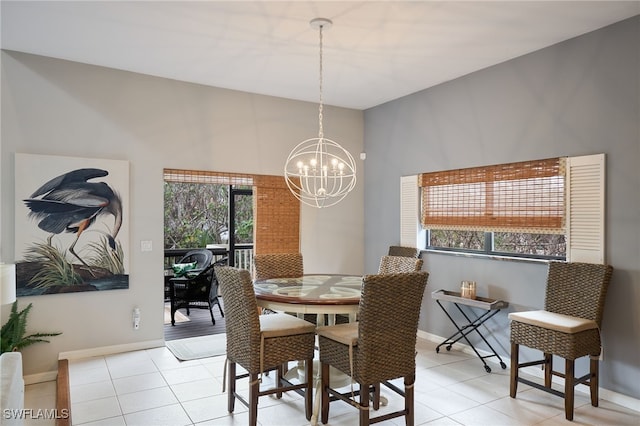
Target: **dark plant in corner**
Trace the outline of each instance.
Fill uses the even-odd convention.
[[[32,344],[40,342],[50,342],[42,338],[63,334],[61,333],[38,333],[26,335],[27,315],[32,307],[32,303],[18,313],[16,300],[12,305],[11,313],[8,320],[2,327],[0,331],[0,353],[14,351],[18,351]]]

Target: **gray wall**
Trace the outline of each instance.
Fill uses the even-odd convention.
[[[128,160],[130,165],[130,198],[125,208],[129,211],[130,247],[130,288],[126,290],[64,294],[19,298],[19,306],[34,305],[29,318],[29,331],[62,331],[63,335],[51,338],[51,343],[34,345],[24,350],[24,371],[27,376],[56,370],[57,353],[157,341],[163,338],[163,167],[281,175],[286,157],[296,144],[317,134],[317,104],[294,101],[208,87],[25,54],[3,51],[1,55],[2,77],[1,213],[1,260],[8,262],[22,258],[22,253],[14,253],[14,156],[15,152],[48,155]],[[335,207],[318,211],[304,206],[301,217],[301,248],[306,270],[312,272],[363,273],[363,194],[362,167],[358,170],[360,181],[353,193]],[[339,142],[357,156],[363,146],[363,112],[326,106],[324,116],[325,135]],[[133,306],[141,307],[141,328],[134,332],[131,319]],[[141,240],[152,240],[153,252],[140,252]],[[4,305],[0,319],[4,324],[10,307]]]
[[[554,157],[607,153],[607,197],[606,242],[607,260],[615,269],[607,300],[603,325],[604,361],[601,365],[601,387],[640,399],[640,319],[638,308],[640,304],[640,146],[640,16],[365,111],[365,143],[367,170],[365,177],[365,271],[373,272],[387,246],[398,242],[400,176],[424,172]],[[511,310],[537,309],[543,306],[546,265],[540,263],[445,255],[425,252],[422,256],[430,276],[419,329],[445,337],[455,331],[428,292],[442,288],[456,290],[462,278],[478,280],[479,294],[509,301]],[[506,312],[501,312],[489,325],[499,352],[508,358],[509,336]],[[524,358],[530,358],[536,353],[526,352]]]

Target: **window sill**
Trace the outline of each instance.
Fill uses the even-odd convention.
[[[541,259],[509,256],[493,254],[474,253],[431,249],[420,249],[421,254],[424,253],[440,255],[462,257],[493,260],[500,261],[507,261],[531,263],[548,263],[552,261],[552,259]]]

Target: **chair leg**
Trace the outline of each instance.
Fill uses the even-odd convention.
[[[574,366],[574,360],[565,360],[565,418],[568,420],[573,420],[574,396],[574,379],[575,375]]]
[[[311,420],[313,409],[313,384],[314,380],[313,373],[313,358],[305,359],[305,376],[306,380],[305,399],[305,412],[307,420]]]
[[[378,383],[373,386],[374,391],[373,394],[373,409],[375,410],[379,410],[380,406],[380,397],[381,393],[380,391],[381,387],[380,383]]]
[[[280,389],[283,384],[282,383],[282,379],[284,376],[284,368],[282,364],[280,364],[276,369],[276,388]],[[281,400],[283,393],[282,391],[278,391],[277,393],[276,391],[276,398]]]
[[[171,318],[171,325],[175,327],[175,310],[176,312],[175,304],[176,306],[175,300],[175,296],[173,293],[174,291],[173,284],[170,284],[171,288],[170,304]]]
[[[414,393],[415,375],[405,377],[404,381],[405,385],[404,391],[405,395],[405,408],[406,412],[405,419],[406,426],[414,426],[414,419],[415,415],[414,411],[415,407],[414,402]]]
[[[544,383],[545,387],[550,388],[552,387],[553,363],[553,355],[551,354],[545,353],[544,356]]]
[[[329,406],[329,391],[328,393],[329,385],[329,364],[321,362],[321,396],[316,395],[316,398],[321,397],[321,420],[324,425],[328,422]]]
[[[595,407],[599,406],[599,359],[595,359],[591,358],[590,361],[590,382],[589,380],[590,387],[591,405]]]
[[[249,388],[249,426],[257,426],[257,418],[259,390],[260,385],[259,380],[259,374],[255,373],[251,373],[249,376],[250,383]]]
[[[233,413],[235,404],[236,380],[236,363],[228,360],[228,371],[227,369],[228,374],[227,378],[228,388],[228,412]]]
[[[361,426],[369,426],[369,407],[370,389],[370,385],[360,383],[360,396],[359,419],[360,419],[359,424]]]
[[[519,358],[519,344],[511,342],[511,362],[510,371],[510,398],[515,398],[516,397],[518,378],[519,366],[518,368]]]
[[[209,304],[209,309],[212,322],[213,325],[215,325],[215,320],[212,310],[212,306],[213,305]]]
[[[210,309],[213,309],[213,306],[217,305],[219,310],[222,317],[224,317],[224,314],[221,307],[219,298],[217,296],[209,299],[209,303]]]

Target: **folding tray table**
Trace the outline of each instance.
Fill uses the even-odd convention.
[[[506,365],[494,349],[478,329],[483,323],[494,316],[503,308],[508,307],[508,302],[492,299],[480,297],[476,297],[475,299],[463,298],[460,293],[445,290],[441,289],[433,292],[432,297],[454,325],[458,331],[446,339],[436,347],[436,352],[439,353],[440,347],[446,344],[446,350],[450,351],[453,344],[464,338],[465,340],[482,362],[487,373],[491,373],[491,369],[484,359],[494,356],[498,358],[502,369],[506,369]],[[466,336],[474,330],[492,351],[492,355],[481,356],[474,346]],[[441,300],[448,301],[452,303],[460,312],[468,322],[466,325],[459,326],[454,319],[445,308],[442,304]],[[476,318],[472,320],[467,313],[463,311],[462,306],[466,306],[486,311]]]

